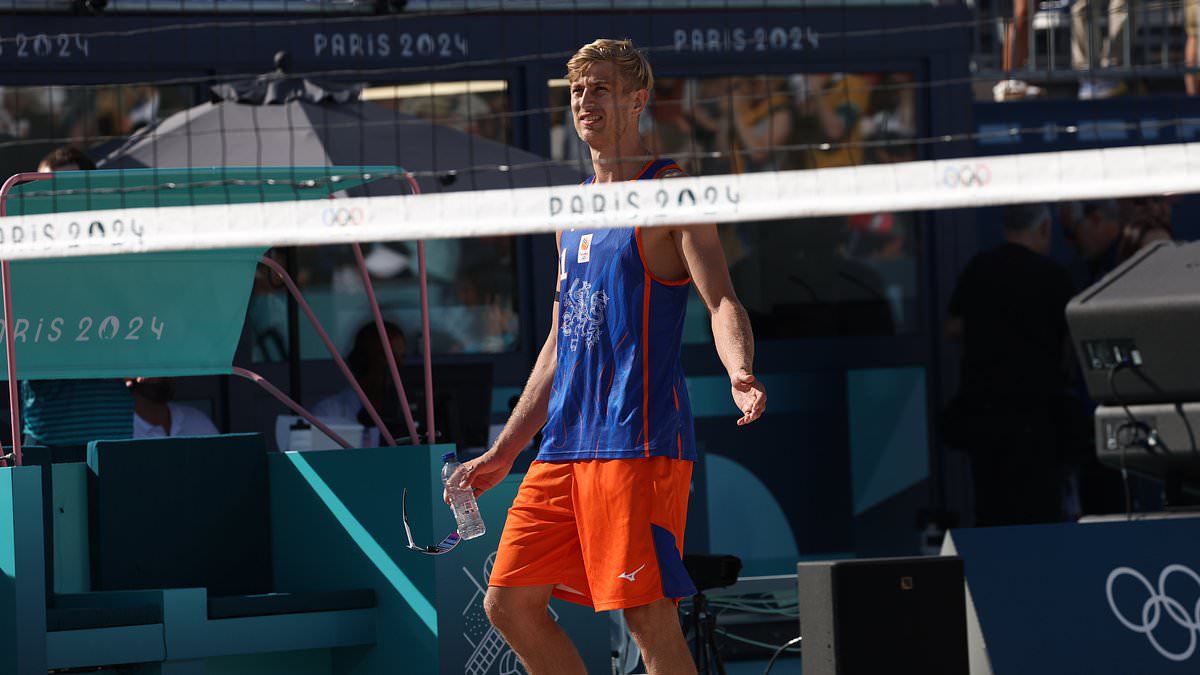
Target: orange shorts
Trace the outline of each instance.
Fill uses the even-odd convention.
[[[554,585],[553,596],[602,611],[641,606],[663,598],[677,599],[695,594],[695,588],[682,564],[683,538],[693,462],[666,457],[560,462],[533,462],[508,513],[489,581],[490,586],[511,587]]]

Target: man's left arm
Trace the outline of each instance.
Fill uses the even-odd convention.
[[[714,341],[718,355],[730,378],[733,400],[743,415],[736,424],[741,425],[749,424],[759,418],[765,410],[766,396],[764,386],[753,376],[754,339],[748,315],[735,294],[715,224],[684,226],[673,233],[677,249],[710,315]]]

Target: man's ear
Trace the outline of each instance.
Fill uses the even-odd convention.
[[[645,109],[649,98],[649,93],[647,89],[639,89],[634,92],[634,110],[639,113]]]

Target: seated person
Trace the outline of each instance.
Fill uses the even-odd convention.
[[[195,408],[174,403],[175,384],[173,378],[148,378],[138,377],[125,380],[125,385],[132,394],[133,402],[133,439],[166,437],[215,435],[219,433],[213,422],[202,412]]]
[[[407,433],[398,397],[393,386],[387,360],[382,348],[374,320],[362,325],[356,334],[352,348],[346,359],[348,367],[386,425],[393,435]],[[366,429],[363,440],[367,446],[377,446],[379,442],[379,432],[354,390],[348,386],[343,390],[322,400],[312,409],[312,413],[323,421],[336,421],[357,422]],[[406,350],[406,338],[400,327],[393,323],[384,321],[393,355],[398,365],[402,364]]]
[[[27,380],[20,383],[24,442],[29,445],[60,446],[83,445],[93,440],[130,438],[132,431],[130,414],[133,408],[132,399],[118,379],[87,379],[83,380]]]

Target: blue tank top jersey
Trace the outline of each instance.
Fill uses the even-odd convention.
[[[644,262],[639,228],[585,230],[576,228],[562,233],[560,248],[560,297],[556,368],[538,460],[547,461],[632,458],[662,456],[695,461],[696,457],[692,412],[680,363],[680,347],[690,280],[666,281],[653,278]],[[637,179],[652,179],[680,170],[672,160],[660,159],[646,164]]]

